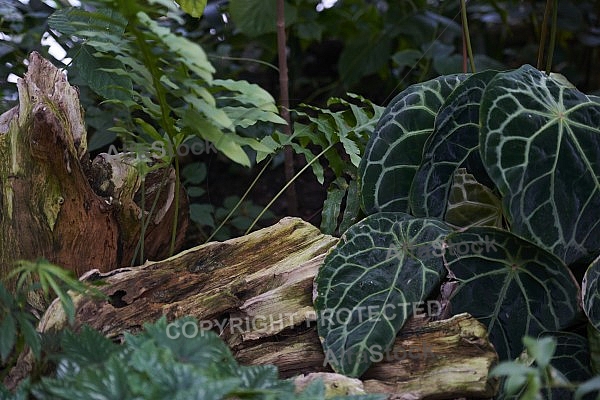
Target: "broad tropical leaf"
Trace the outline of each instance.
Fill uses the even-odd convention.
[[[523,66],[517,70],[496,75],[486,88],[481,106],[480,152],[489,174],[501,192],[511,231],[551,251],[568,264],[579,260],[590,262],[600,251],[600,220],[597,213],[600,208],[600,105],[591,100],[562,79],[554,79],[530,66]]]
[[[342,237],[340,242],[327,257],[316,278],[317,296],[315,302],[319,323],[318,330],[328,362],[338,372],[350,376],[360,376],[371,364],[374,358],[392,344],[397,333],[412,312],[414,304],[423,301],[440,283],[446,272],[442,258],[435,254],[444,237],[451,231],[446,225],[436,220],[415,218],[403,213],[379,213],[368,217],[348,229]]]
[[[383,211],[409,212],[408,196],[414,176],[422,161],[422,155],[426,141],[433,131],[436,114],[445,100],[459,83],[465,79],[465,74],[444,76],[419,84],[412,85],[394,98],[385,110],[368,143],[359,167],[359,177],[361,188],[363,209],[368,214]]]
[[[491,339],[501,359],[512,359],[518,356],[523,349],[521,338],[525,335],[535,336],[544,331],[558,331],[571,325],[577,316],[579,288],[569,269],[554,255],[506,231],[488,227],[475,227],[462,232],[452,233],[448,237],[445,255],[449,269],[459,283],[451,298],[452,313],[468,312],[487,326]]]
[[[479,142],[479,104],[487,83],[496,75],[497,71],[485,71],[471,76],[459,85],[448,97],[442,106],[435,120],[434,132],[427,140],[422,162],[414,177],[410,193],[410,206],[415,216],[423,216],[443,218],[445,213],[455,171],[460,167],[466,167],[468,172],[472,174],[477,178],[489,180],[478,152]]]
[[[503,219],[502,206],[501,200],[487,187],[478,182],[472,175],[467,173],[465,169],[460,168],[455,172],[453,181],[448,198],[448,204],[444,219],[449,224],[458,228],[466,228],[476,226],[490,226],[502,228]]]
[[[584,276],[582,283],[582,292],[583,308],[590,322],[596,330],[600,331],[600,256],[590,265]]]

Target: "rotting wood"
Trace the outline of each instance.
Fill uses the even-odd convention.
[[[200,321],[199,327],[212,328],[221,327],[220,335],[230,347],[235,357],[243,364],[273,364],[278,366],[281,377],[292,377],[306,374],[331,372],[324,355],[316,329],[315,314],[312,304],[313,279],[328,250],[335,245],[338,239],[321,233],[317,228],[297,218],[285,218],[277,224],[242,237],[219,243],[208,243],[159,262],[148,262],[140,267],[120,269],[109,273],[89,272],[84,279],[89,281],[102,280],[107,284],[99,288],[112,299],[107,301],[75,296],[76,314],[76,328],[88,324],[114,340],[121,340],[124,332],[138,332],[145,322],[153,322],[165,314],[170,321],[187,315]],[[497,355],[489,342],[483,325],[468,315],[462,314],[447,320],[428,322],[425,318],[411,319],[401,331],[387,359],[372,366],[362,378],[364,390],[373,393],[387,393],[398,398],[451,398],[464,396],[485,398],[494,395],[496,385],[487,381],[487,372],[497,360]],[[59,303],[54,302],[44,316],[39,328],[44,331],[63,328],[67,321]],[[15,371],[13,377],[25,376],[24,371]]]
[[[187,198],[182,188],[180,207],[178,215],[173,204],[175,175],[172,167],[158,168],[145,176],[146,205],[142,205],[139,199],[143,179],[134,164],[135,155],[122,154],[112,155],[102,154],[93,161],[89,160],[85,125],[77,89],[69,85],[63,72],[35,52],[30,55],[27,74],[18,80],[19,105],[0,116],[0,277],[5,277],[17,260],[35,260],[42,257],[79,275],[91,269],[106,271],[130,265],[137,251],[143,219],[150,222],[145,232],[144,259],[162,259],[168,256],[173,218],[178,217],[177,247],[182,243],[189,220]],[[159,195],[158,206],[150,215],[151,203]]]

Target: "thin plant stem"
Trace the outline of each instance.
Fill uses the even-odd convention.
[[[549,74],[551,70],[552,66],[553,55],[555,47],[557,31],[557,22],[558,4],[558,0],[554,0],[553,9],[552,23],[550,37],[550,42],[548,50],[548,54],[546,62],[546,73]]]
[[[285,191],[301,174],[315,162],[323,155],[332,148],[333,148],[336,143],[332,143],[323,150],[302,168],[299,172],[295,174],[293,178],[286,183],[286,184],[274,197],[263,209],[260,214],[256,217],[250,226],[246,231],[245,234],[248,234],[262,216],[271,206]]]
[[[466,43],[467,51],[469,58],[471,68],[471,72],[475,73],[476,72],[474,60],[470,39],[466,6],[466,0],[461,0],[461,13],[464,39]]]
[[[260,171],[250,185],[243,195],[236,204],[230,211],[219,225],[208,238],[205,242],[208,242],[214,237],[230,218],[243,202],[264,172],[269,165],[272,159],[272,156],[270,156]]]
[[[283,127],[284,133],[289,136],[292,134],[291,121],[289,110],[290,109],[289,96],[289,82],[287,60],[284,4],[284,0],[277,0],[277,39],[280,89],[280,95],[281,115],[287,124]],[[294,153],[289,145],[284,148],[284,168],[286,181],[290,181],[294,175]],[[298,215],[298,209],[297,196],[294,184],[290,186],[286,193],[288,214],[293,215]]]
[[[552,0],[547,0],[544,13],[540,35],[540,44],[538,52],[537,65],[537,69],[540,70],[542,69],[544,52],[545,50],[545,46],[548,34],[548,22],[550,14],[550,10],[552,5]]]

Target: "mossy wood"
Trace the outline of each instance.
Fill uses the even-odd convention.
[[[238,360],[245,364],[276,364],[282,377],[330,372],[316,329],[316,316],[313,307],[313,280],[329,249],[336,244],[338,239],[321,233],[317,228],[297,218],[285,218],[275,225],[236,239],[205,244],[159,262],[148,262],[139,267],[119,269],[108,273],[89,271],[83,279],[89,281],[105,281],[100,288],[110,300],[99,300],[76,296],[76,328],[88,324],[114,340],[121,340],[124,331],[138,332],[147,321],[154,321],[164,315],[170,320],[190,316],[200,321],[197,325],[173,326],[171,334],[201,334],[201,330],[212,328],[225,340]],[[414,399],[433,396],[437,398],[472,397],[491,397],[496,389],[495,383],[486,381],[488,371],[498,358],[488,341],[485,327],[467,314],[461,314],[449,320],[429,321],[424,318],[410,320],[397,337],[393,348],[383,362],[374,364],[361,378],[360,387],[368,392],[388,393]],[[44,316],[40,325],[41,330],[61,329],[67,322],[60,303],[54,302]],[[23,360],[13,372],[12,380],[26,375],[27,362]],[[330,385],[348,385],[353,380],[332,379],[332,375],[325,375]]]
[[[106,271],[130,265],[137,251],[143,221],[150,221],[145,232],[144,259],[162,259],[168,256],[175,208],[174,203],[175,173],[171,167],[155,169],[145,177],[145,205],[141,204],[142,177],[131,155],[119,154],[115,155],[101,154],[91,161],[87,149],[86,129],[77,89],[69,85],[64,73],[36,53],[31,53],[28,70],[23,78],[18,80],[19,105],[0,116],[0,277],[4,278],[18,260],[34,260],[42,257],[80,275],[91,269]],[[188,222],[187,198],[182,190],[179,214],[177,244],[182,243]],[[151,207],[156,196],[160,196],[154,211],[150,214]]]

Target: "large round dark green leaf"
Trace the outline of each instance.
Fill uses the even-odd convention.
[[[550,77],[530,66],[523,66],[517,70],[496,75],[486,88],[481,105],[480,152],[489,174],[501,192],[512,231],[553,252],[568,264],[584,259],[589,261],[600,252],[600,220],[597,215],[600,208],[600,106],[563,79]]]
[[[366,147],[364,155],[359,166],[359,177],[364,211],[369,214],[381,211],[390,211],[409,212],[408,198],[414,175],[421,163],[425,142],[433,131],[435,118],[439,109],[447,97],[458,84],[466,78],[465,74],[444,76],[419,84],[412,85],[394,98],[385,110],[374,131]]]
[[[415,174],[410,193],[410,206],[415,216],[422,216],[443,218],[448,202],[448,198],[454,174],[459,167],[469,164],[467,171],[477,177],[482,176],[488,179],[478,152],[479,142],[479,104],[487,83],[496,75],[497,71],[485,71],[471,76],[459,85],[448,97],[442,106],[435,120],[434,133],[427,139],[422,163]]]
[[[596,330],[600,331],[600,256],[590,265],[584,276],[582,284],[582,290],[583,308],[591,324]]]
[[[525,335],[535,336],[544,331],[558,331],[572,324],[578,313],[579,288],[569,269],[557,257],[533,244],[505,231],[489,227],[475,227],[462,232],[450,234],[447,240],[447,250],[445,254],[449,269],[459,283],[451,298],[452,313],[468,312],[487,326],[492,341],[501,359],[512,359],[518,356],[523,349],[521,338]]]
[[[370,216],[349,228],[342,237],[339,243],[326,258],[316,278],[317,296],[314,303],[318,318],[318,331],[328,361],[335,371],[350,376],[360,376],[373,362],[377,352],[386,351],[393,342],[397,333],[412,312],[414,306],[425,299],[434,288],[438,287],[446,272],[442,258],[438,253],[444,238],[451,230],[438,220],[415,218],[403,213],[379,213]]]

